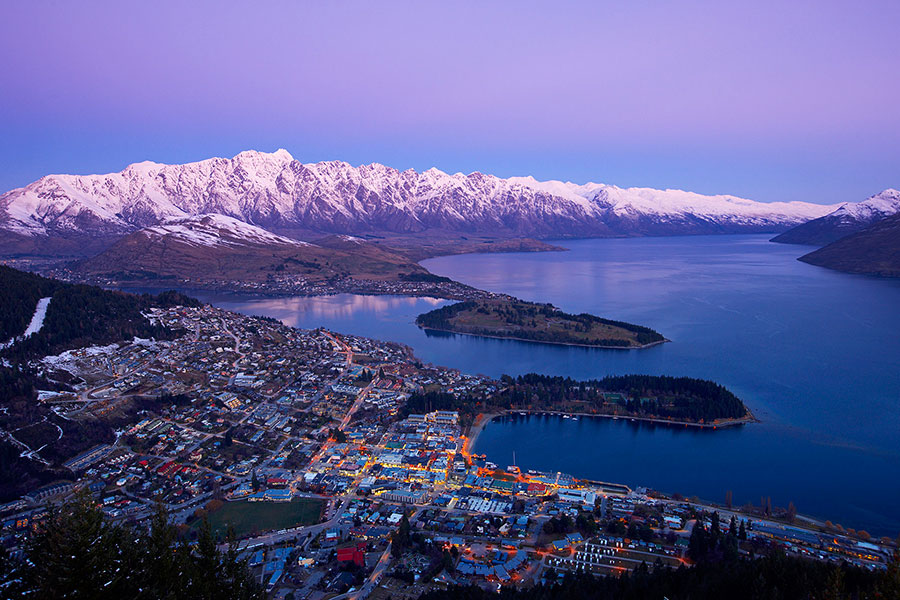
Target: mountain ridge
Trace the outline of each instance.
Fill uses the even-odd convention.
[[[341,160],[302,164],[284,150],[268,153],[249,150],[230,158],[213,158],[177,166],[147,161],[133,164],[119,172],[100,175],[47,175],[28,185],[0,195],[0,227],[17,241],[32,239],[116,238],[169,220],[217,213],[278,233],[290,232],[292,237],[312,238],[318,235],[383,233],[404,236],[439,230],[456,234],[486,233],[499,238],[530,237],[660,235],[776,231],[822,216],[838,206],[796,202],[767,204],[727,195],[707,196],[684,191],[625,188],[596,183],[579,184],[522,177],[501,178],[479,172],[448,174],[434,168],[421,172],[409,169],[402,171],[376,163],[355,167]]]
[[[900,212],[900,191],[892,188],[888,188],[858,203],[847,203],[828,214],[797,226],[775,237],[771,241],[779,243],[824,246],[854,233],[861,231],[883,219]]]

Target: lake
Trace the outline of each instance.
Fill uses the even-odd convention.
[[[258,299],[198,294],[224,308],[275,317],[293,326],[320,327],[409,344],[424,361],[493,376],[534,372],[584,378],[626,373],[671,374],[713,379],[738,394],[762,422],[730,430],[702,431],[602,419],[516,418],[488,424],[474,447],[502,466],[509,463],[515,450],[519,466],[664,490],[721,502],[731,489],[736,505],[770,496],[774,504],[784,506],[792,500],[800,511],[878,535],[898,535],[900,524],[900,281],[837,273],[796,261],[807,248],[769,243],[766,235],[742,235],[557,241],[568,252],[451,256],[423,261],[431,271],[483,289],[507,293],[528,300],[550,302],[569,312],[585,312],[653,327],[673,342],[643,350],[610,350],[548,345],[423,332],[413,324],[416,315],[445,303],[439,300],[345,295],[315,298]]]

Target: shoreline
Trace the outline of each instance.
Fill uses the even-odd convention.
[[[574,417],[602,418],[616,420],[638,421],[662,425],[692,427],[705,430],[712,430],[730,428],[759,422],[749,409],[747,409],[747,416],[737,419],[731,419],[716,423],[698,423],[686,421],[679,421],[650,417],[643,417],[598,413],[571,412],[548,410],[525,410],[507,409],[507,410],[491,413],[481,414],[481,419],[474,423],[467,438],[464,448],[465,452],[471,454],[475,443],[487,424],[498,417],[509,416],[521,416],[520,413],[524,413],[529,416],[537,415],[552,416],[562,418],[566,416]]]
[[[749,411],[747,416],[736,419],[729,419],[714,423],[701,423],[697,422],[673,420],[655,417],[645,417],[605,413],[598,413],[570,412],[550,410],[537,410],[525,411],[510,409],[501,414],[501,416],[524,412],[529,415],[540,414],[560,417],[569,416],[600,418],[618,420],[639,421],[665,425],[671,425],[691,427],[702,429],[713,429],[733,427],[755,422],[759,422]]]
[[[506,336],[482,334],[478,334],[430,327],[426,327],[416,323],[416,326],[424,331],[432,331],[492,339],[508,340],[538,344],[604,349],[619,350],[640,350],[649,348],[671,342],[671,340],[667,339],[642,345],[634,346],[610,346],[590,344],[583,344],[572,342],[560,342],[541,340],[528,339],[511,336]]]
[[[497,412],[487,413],[480,413],[471,427],[463,448],[463,454],[472,454],[478,438],[488,424],[498,417],[514,415],[519,416],[520,412],[529,415],[547,415],[559,417],[570,416],[610,419],[647,422],[662,425],[693,427],[699,429],[714,430],[741,426],[747,424],[760,422],[748,408],[746,416],[738,419],[731,419],[716,423],[697,423],[686,421],[678,421],[649,417],[626,416],[620,415],[597,413],[571,413],[563,411],[543,410],[521,410],[509,409]]]
[[[266,299],[274,299],[295,297],[306,298],[329,297],[343,294],[365,296],[394,296],[408,298],[430,298],[455,302],[459,302],[474,299],[468,296],[436,293],[434,289],[413,293],[400,291],[368,290],[346,290],[334,289],[323,291],[297,291],[263,290],[257,289],[247,290],[228,287],[197,287],[196,283],[191,286],[175,283],[165,286],[148,285],[142,282],[132,285],[105,283],[86,283],[80,280],[64,280],[67,283],[93,285],[107,290],[118,291],[135,294],[148,293],[155,294],[171,290],[175,290],[190,296],[194,293],[217,294],[217,295]],[[476,295],[477,298],[488,297],[494,297],[491,293],[475,288],[471,288],[482,295]]]
[[[477,416],[475,421],[470,428],[469,434],[466,437],[466,441],[463,447],[463,454],[471,454],[474,446],[478,438],[487,424],[494,420],[496,417],[504,415],[504,412],[495,412],[493,413],[481,413]]]

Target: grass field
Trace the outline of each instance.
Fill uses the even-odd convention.
[[[229,524],[234,527],[236,536],[240,537],[249,534],[318,523],[321,516],[324,504],[324,500],[309,498],[298,498],[288,502],[252,502],[246,501],[226,502],[222,508],[210,514],[209,519],[214,534],[225,535]]]

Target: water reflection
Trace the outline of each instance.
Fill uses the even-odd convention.
[[[327,322],[341,321],[363,318],[385,320],[399,313],[405,314],[413,310],[428,311],[447,302],[443,300],[434,298],[413,298],[398,296],[340,294],[331,296],[315,297],[266,298],[230,302],[226,300],[217,302],[222,308],[232,308],[248,314],[258,314],[276,318],[290,326],[306,328],[316,327]]]

